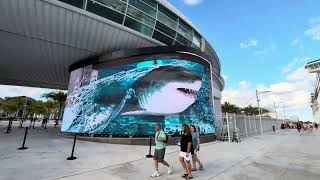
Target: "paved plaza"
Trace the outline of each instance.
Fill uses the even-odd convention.
[[[153,171],[153,164],[152,159],[144,158],[148,151],[148,146],[138,146],[118,145],[81,141],[77,141],[75,155],[79,159],[72,161],[67,161],[66,157],[70,156],[73,139],[64,137],[59,131],[51,126],[47,130],[41,129],[37,123],[36,129],[30,129],[26,143],[26,145],[29,149],[22,151],[16,149],[21,146],[24,130],[14,127],[12,132],[8,134],[4,134],[6,127],[6,122],[0,122],[0,160],[1,164],[0,173],[0,180],[27,180],[60,179],[77,180],[100,179],[111,180],[134,179],[138,180],[151,179],[150,176]],[[204,180],[210,179],[219,180],[281,180],[285,179],[290,180],[320,180],[320,132],[308,133],[299,135],[295,130],[283,130],[276,133],[268,133],[263,136],[258,136],[245,139],[240,143],[214,142],[201,145],[200,158],[204,164],[205,169],[194,173],[195,179]],[[160,167],[161,176],[155,179],[165,179],[172,180],[183,179],[179,176],[183,173],[177,158],[179,151],[179,146],[168,146],[167,151],[166,160],[174,165],[174,172],[171,176],[166,173],[166,168]]]

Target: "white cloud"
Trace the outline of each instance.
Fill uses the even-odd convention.
[[[301,39],[297,38],[293,40],[290,44],[292,46],[297,46],[299,44],[300,40]]]
[[[57,91],[52,89],[38,88],[30,87],[16,86],[0,85],[0,97],[4,98],[5,97],[21,96],[25,96],[33,98],[37,100],[43,99],[41,96],[45,93],[47,93],[53,91]]]
[[[228,78],[228,76],[224,74],[222,74],[222,76],[225,82]]]
[[[279,109],[279,103],[282,102],[281,107],[281,112],[284,105],[287,116],[297,115],[303,120],[312,120],[311,116],[310,99],[310,94],[314,89],[315,78],[314,74],[310,74],[305,71],[303,65],[297,68],[284,75],[285,80],[280,82],[274,83],[267,85],[259,85],[257,89],[261,91],[266,90],[270,90],[270,93],[260,94],[261,102],[260,101],[261,107],[272,109],[274,108],[274,103],[275,101]],[[222,102],[227,101],[237,105],[243,107],[250,105],[256,106],[256,101],[255,92],[256,88],[251,88],[247,85],[246,88],[227,89],[223,91],[223,95]],[[250,82],[244,81],[240,81],[239,84],[243,85],[250,84]]]
[[[310,61],[310,58],[308,57],[304,57],[300,58],[294,57],[292,61],[283,67],[281,69],[282,74],[288,73],[292,71],[293,69],[299,67],[297,66],[301,66],[305,64],[309,61]]]
[[[193,5],[197,5],[203,2],[203,0],[182,0],[185,4],[193,6]]]
[[[240,48],[247,48],[256,47],[258,43],[258,40],[254,39],[250,39],[252,40],[247,40],[240,43]]]
[[[239,84],[238,84],[241,89],[248,89],[250,85],[250,83],[249,82],[244,80],[245,81],[240,81]]]
[[[265,55],[266,55],[275,51],[277,47],[276,44],[271,42],[268,47],[267,47],[263,49],[254,51],[254,55],[257,57],[261,57]]]
[[[320,24],[319,24],[315,26],[314,26],[309,29],[305,31],[305,35],[310,36],[312,36],[310,37],[314,40],[320,40]]]
[[[309,21],[310,24],[310,28],[305,31],[305,35],[309,36],[314,40],[320,40],[320,17],[316,18],[310,18]]]
[[[320,17],[315,17],[317,18],[312,17],[314,18],[310,18],[309,21],[310,24],[320,24]]]

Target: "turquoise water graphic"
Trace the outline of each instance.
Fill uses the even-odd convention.
[[[171,60],[157,60],[155,65],[154,61],[149,61],[106,69],[99,70],[98,79],[84,85],[82,82],[88,81],[88,77],[84,77],[75,82],[75,87],[73,91],[69,93],[67,100],[67,105],[65,110],[62,131],[71,132],[101,134],[126,135],[154,135],[154,130],[153,126],[158,123],[162,124],[165,130],[168,134],[175,135],[179,134],[182,123],[192,124],[196,124],[200,129],[201,134],[215,133],[214,121],[214,117],[212,102],[208,93],[209,89],[208,77],[206,74],[206,70],[203,65],[191,61]],[[150,72],[162,66],[180,66],[191,70],[201,75],[202,79],[202,88],[196,93],[197,100],[188,108],[184,112],[174,115],[121,115],[122,111],[133,103],[136,98],[136,92],[131,86],[138,80]],[[107,97],[109,104],[101,102]]]

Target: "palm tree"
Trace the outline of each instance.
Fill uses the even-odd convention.
[[[58,119],[59,119],[63,118],[61,117],[62,115],[62,109],[66,100],[66,93],[65,93],[62,91],[58,91],[56,92],[52,92],[43,94],[42,97],[44,97],[57,103],[58,104],[59,104],[58,118],[55,125],[58,125]]]
[[[44,105],[47,109],[47,113],[48,119],[51,113],[51,111],[55,106],[56,108],[56,103],[52,100],[46,100],[48,101],[44,102]]]
[[[259,111],[258,107],[254,107],[250,105],[244,108],[243,109],[244,113],[247,115],[259,115]],[[259,108],[261,109],[261,114],[264,114],[270,112],[269,110],[263,108]]]
[[[241,112],[240,111],[241,109],[235,105],[228,102],[225,102],[222,106],[222,112],[225,113],[233,113],[237,114]]]

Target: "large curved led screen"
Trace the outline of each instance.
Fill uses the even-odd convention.
[[[156,60],[149,60],[131,64],[109,67],[92,65],[77,69],[71,72],[68,94],[62,125],[62,131],[67,132],[135,136],[154,135],[154,125],[160,123],[168,134],[173,135],[179,135],[182,123],[193,124],[199,127],[200,134],[208,134],[215,133],[215,118],[213,108],[211,93],[211,85],[209,67],[192,61],[172,59],[160,59]]]

